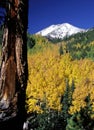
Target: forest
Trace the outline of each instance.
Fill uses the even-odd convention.
[[[28,57],[29,75],[27,87],[26,92],[26,106],[29,124],[29,127],[35,130],[58,130],[56,129],[63,130],[94,130],[94,30],[92,29],[84,33],[79,33],[75,35],[65,39],[61,41],[56,40],[57,42],[50,41],[47,39],[41,36],[37,35],[32,35],[28,34]]]

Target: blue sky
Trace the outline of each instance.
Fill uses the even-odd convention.
[[[94,0],[29,0],[29,8],[28,25],[28,32],[32,34],[33,34],[53,24],[69,23],[73,25],[78,27],[87,29],[88,28],[94,27]]]

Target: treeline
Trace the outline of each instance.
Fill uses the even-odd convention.
[[[86,31],[87,32],[82,32],[81,34],[81,32],[73,35],[64,37],[64,39],[63,40],[58,38],[54,39],[49,39],[48,37],[49,41],[50,41],[54,43],[55,44],[59,42],[66,41],[64,42],[69,41],[72,39],[74,39],[74,42],[90,42],[94,41],[94,28],[92,28]]]
[[[84,33],[79,33],[73,36],[68,37],[70,38],[66,38],[60,43],[63,47],[63,49],[65,48],[67,52],[69,52],[72,56],[74,59],[78,59],[82,58],[82,59],[86,58],[90,58],[94,60],[94,29],[92,29]]]
[[[56,39],[56,42],[55,39],[53,41],[49,41],[49,39],[43,37],[38,35],[32,35],[28,34],[28,48],[29,52],[33,53],[31,54],[43,51],[44,47],[44,46],[48,48],[51,47],[53,48],[53,46],[58,46],[59,49],[58,50],[60,54],[61,55],[66,53],[70,53],[70,54],[73,58],[74,59],[80,59],[89,58],[93,60],[94,60],[94,29],[91,29],[84,33],[78,33],[74,35],[67,38],[65,38],[62,42],[60,39]],[[55,40],[55,44],[54,42]]]
[[[69,37],[65,37],[63,41],[71,41],[69,40],[74,39],[74,42],[80,42],[81,43],[82,42],[87,43],[85,42],[89,43],[93,41],[94,41],[94,29],[93,28],[86,31],[87,32],[78,33]]]
[[[35,54],[41,52],[46,48],[50,48],[49,47],[51,48],[52,46],[51,42],[47,41],[49,40],[39,35],[32,35],[28,34],[27,37],[28,35],[27,45],[28,49],[28,53],[33,54]]]

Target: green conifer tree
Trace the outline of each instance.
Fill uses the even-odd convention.
[[[80,108],[82,109],[78,112],[74,113],[75,114],[71,116],[67,121],[67,123],[66,130],[94,130],[94,124],[93,126],[94,122],[94,119],[90,117],[93,115],[91,114],[94,114],[92,110],[92,105],[90,99],[90,95],[88,95],[85,100],[86,104],[87,105],[83,108]]]
[[[79,125],[79,121],[77,120],[79,120],[79,116],[81,115],[77,114],[79,115],[75,114],[71,117],[71,118],[67,120],[67,123],[66,130],[82,130],[84,129],[80,127],[83,127]]]

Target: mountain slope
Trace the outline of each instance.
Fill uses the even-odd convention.
[[[79,32],[84,32],[87,30],[79,28],[72,25],[68,23],[64,23],[62,24],[52,25],[36,33],[37,34],[42,35],[40,36],[44,36],[51,39],[64,39],[62,38],[66,37],[70,36]]]

